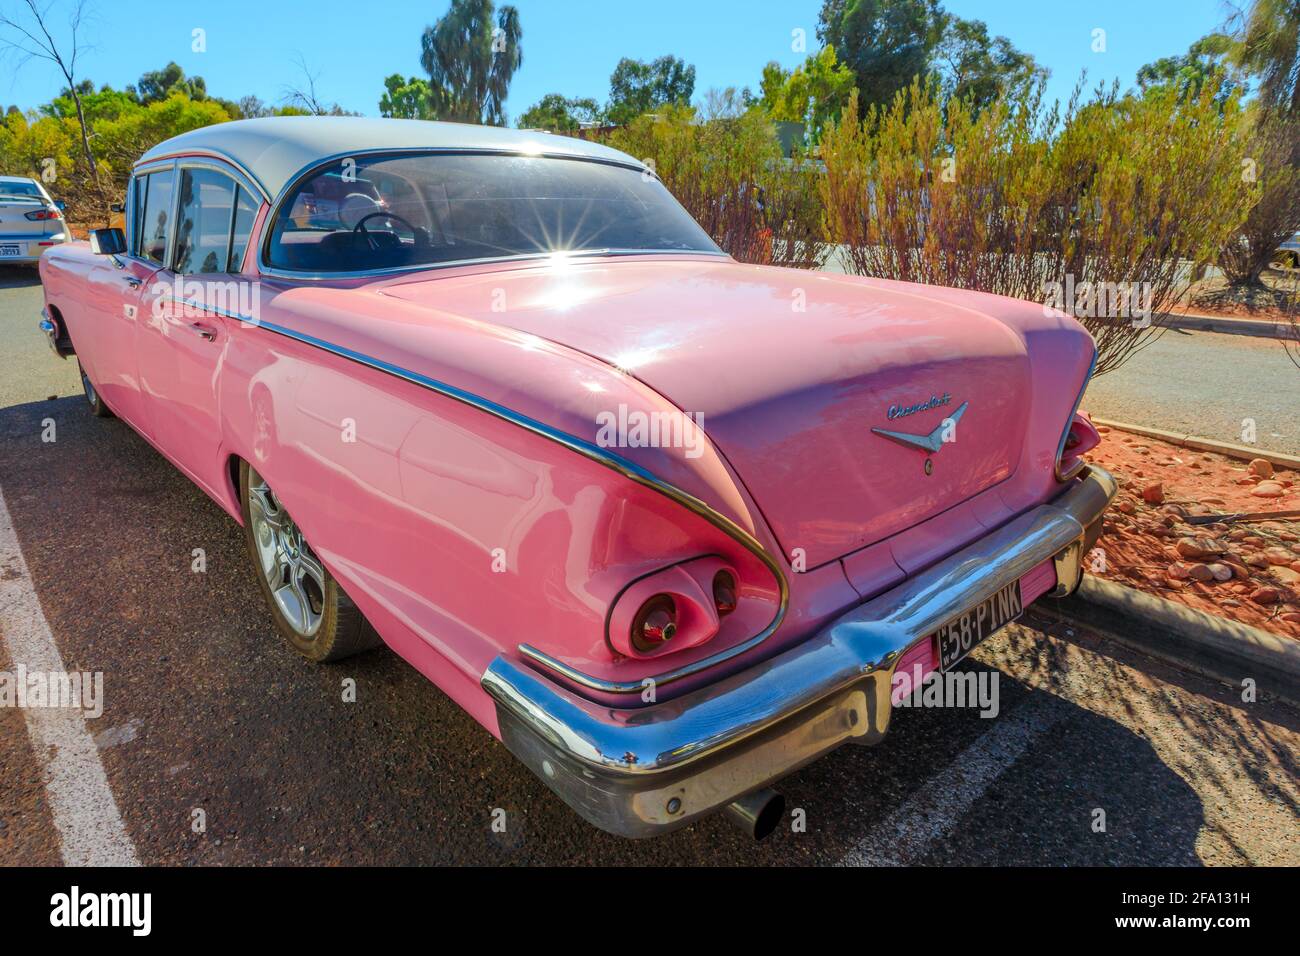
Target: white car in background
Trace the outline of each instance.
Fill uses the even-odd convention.
[[[70,237],[62,212],[65,204],[53,200],[40,182],[28,177],[0,176],[0,265],[26,264],[35,265],[46,249],[69,241]]]
[[[1300,267],[1300,231],[1280,246],[1276,261],[1285,267],[1294,268]]]

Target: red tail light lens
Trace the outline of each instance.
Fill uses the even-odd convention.
[[[1084,413],[1077,413],[1073,418],[1063,438],[1056,468],[1056,478],[1061,481],[1068,481],[1080,473],[1086,464],[1082,456],[1100,443],[1100,435]]]
[[[713,595],[716,608],[720,617],[729,614],[735,610],[737,606],[736,582],[734,577],[729,571],[720,571],[713,577]]]
[[[25,218],[32,221],[51,220],[61,219],[61,213],[56,209],[43,209],[26,213]]]
[[[677,631],[677,611],[675,603],[669,595],[659,594],[646,601],[639,610],[633,622],[630,635],[633,646],[639,651],[646,652],[655,650],[672,639]]]

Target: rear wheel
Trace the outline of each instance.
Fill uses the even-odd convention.
[[[379,637],[311,549],[295,522],[264,478],[244,461],[240,465],[240,492],[247,544],[261,587],[279,631],[304,657],[317,662],[336,661],[379,645]]]
[[[104,418],[113,417],[113,413],[104,402],[79,361],[78,368],[85,396],[93,416]]]

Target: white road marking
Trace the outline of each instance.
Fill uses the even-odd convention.
[[[64,864],[91,866],[138,866],[136,851],[128,835],[82,712],[78,710],[29,706],[22,709],[55,824],[61,839],[61,852]],[[4,498],[0,491],[0,628],[12,667],[24,663],[29,672],[64,673],[64,665],[36,595]]]
[[[918,860],[930,845],[945,835],[986,791],[995,780],[1066,714],[1067,708],[1059,699],[1044,694],[1024,704],[1007,716],[994,719],[989,730],[959,755],[948,767],[928,781],[903,804],[883,819],[838,863],[842,866],[904,866]]]

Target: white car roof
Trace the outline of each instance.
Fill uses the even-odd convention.
[[[37,183],[37,181],[32,177],[27,177],[8,175],[0,175],[0,182],[14,182]]]
[[[456,149],[537,152],[588,158],[641,166],[637,160],[615,149],[571,137],[500,127],[400,119],[383,119],[356,117],[284,116],[226,122],[196,129],[164,141],[147,151],[136,165],[176,155],[198,153],[218,156],[233,161],[273,199],[305,169],[332,158],[390,149]]]

